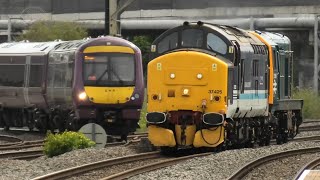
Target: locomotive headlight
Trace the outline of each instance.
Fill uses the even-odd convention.
[[[175,78],[175,74],[173,73],[171,73],[170,76],[171,79],[174,79]]]
[[[200,72],[198,75],[197,73],[197,78],[200,79],[204,78],[203,77],[203,76]]]
[[[188,88],[184,88],[182,92],[182,95],[185,96],[189,96],[189,92],[190,92]]]
[[[88,95],[84,92],[82,92],[78,94],[79,101],[80,100],[85,100],[87,96]]]

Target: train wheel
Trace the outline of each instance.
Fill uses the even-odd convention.
[[[121,134],[121,139],[119,140],[127,142],[127,137],[128,135],[127,134],[123,134],[122,136]]]
[[[280,134],[278,134],[276,140],[276,142],[279,146],[282,142],[282,135]]]
[[[265,142],[265,140],[261,139],[260,138],[258,145],[260,146],[264,146]]]
[[[160,147],[161,153],[165,155],[174,155],[176,153],[177,149],[174,147]]]
[[[42,133],[46,133],[47,131],[47,125],[48,127],[47,119],[45,115],[40,115],[39,118],[38,122],[39,124],[39,131]]]
[[[7,131],[10,129],[10,123],[11,125],[10,120],[11,115],[10,117],[10,112],[7,110],[3,112],[4,127],[4,130]]]
[[[268,146],[270,145],[270,138],[266,138],[265,141],[265,145]]]

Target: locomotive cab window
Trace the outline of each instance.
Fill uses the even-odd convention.
[[[226,54],[227,52],[227,45],[221,38],[214,34],[210,33],[207,36],[207,48],[210,50],[217,52],[221,54]]]
[[[84,55],[84,85],[87,86],[133,86],[135,79],[135,68],[134,55],[132,54],[111,53],[107,54],[102,54],[95,54]]]
[[[198,29],[187,29],[183,30],[181,35],[182,37],[181,46],[184,47],[202,47],[203,43],[203,31]]]
[[[174,49],[178,46],[178,33],[176,32],[173,33],[167,36],[158,43],[158,53],[162,53],[169,50]]]

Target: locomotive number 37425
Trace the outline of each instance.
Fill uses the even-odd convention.
[[[222,94],[222,90],[209,90],[208,93],[213,94]]]

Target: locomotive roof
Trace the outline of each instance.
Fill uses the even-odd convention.
[[[51,50],[57,45],[61,43],[62,42],[55,41],[53,42],[16,42],[4,43],[0,44],[0,54],[32,54],[30,53],[37,54],[46,54]]]
[[[258,33],[263,37],[264,37],[269,44],[273,46],[277,45],[281,47],[285,50],[290,50],[290,43],[291,45],[290,39],[286,36],[282,34],[271,32],[265,32],[255,31]]]

